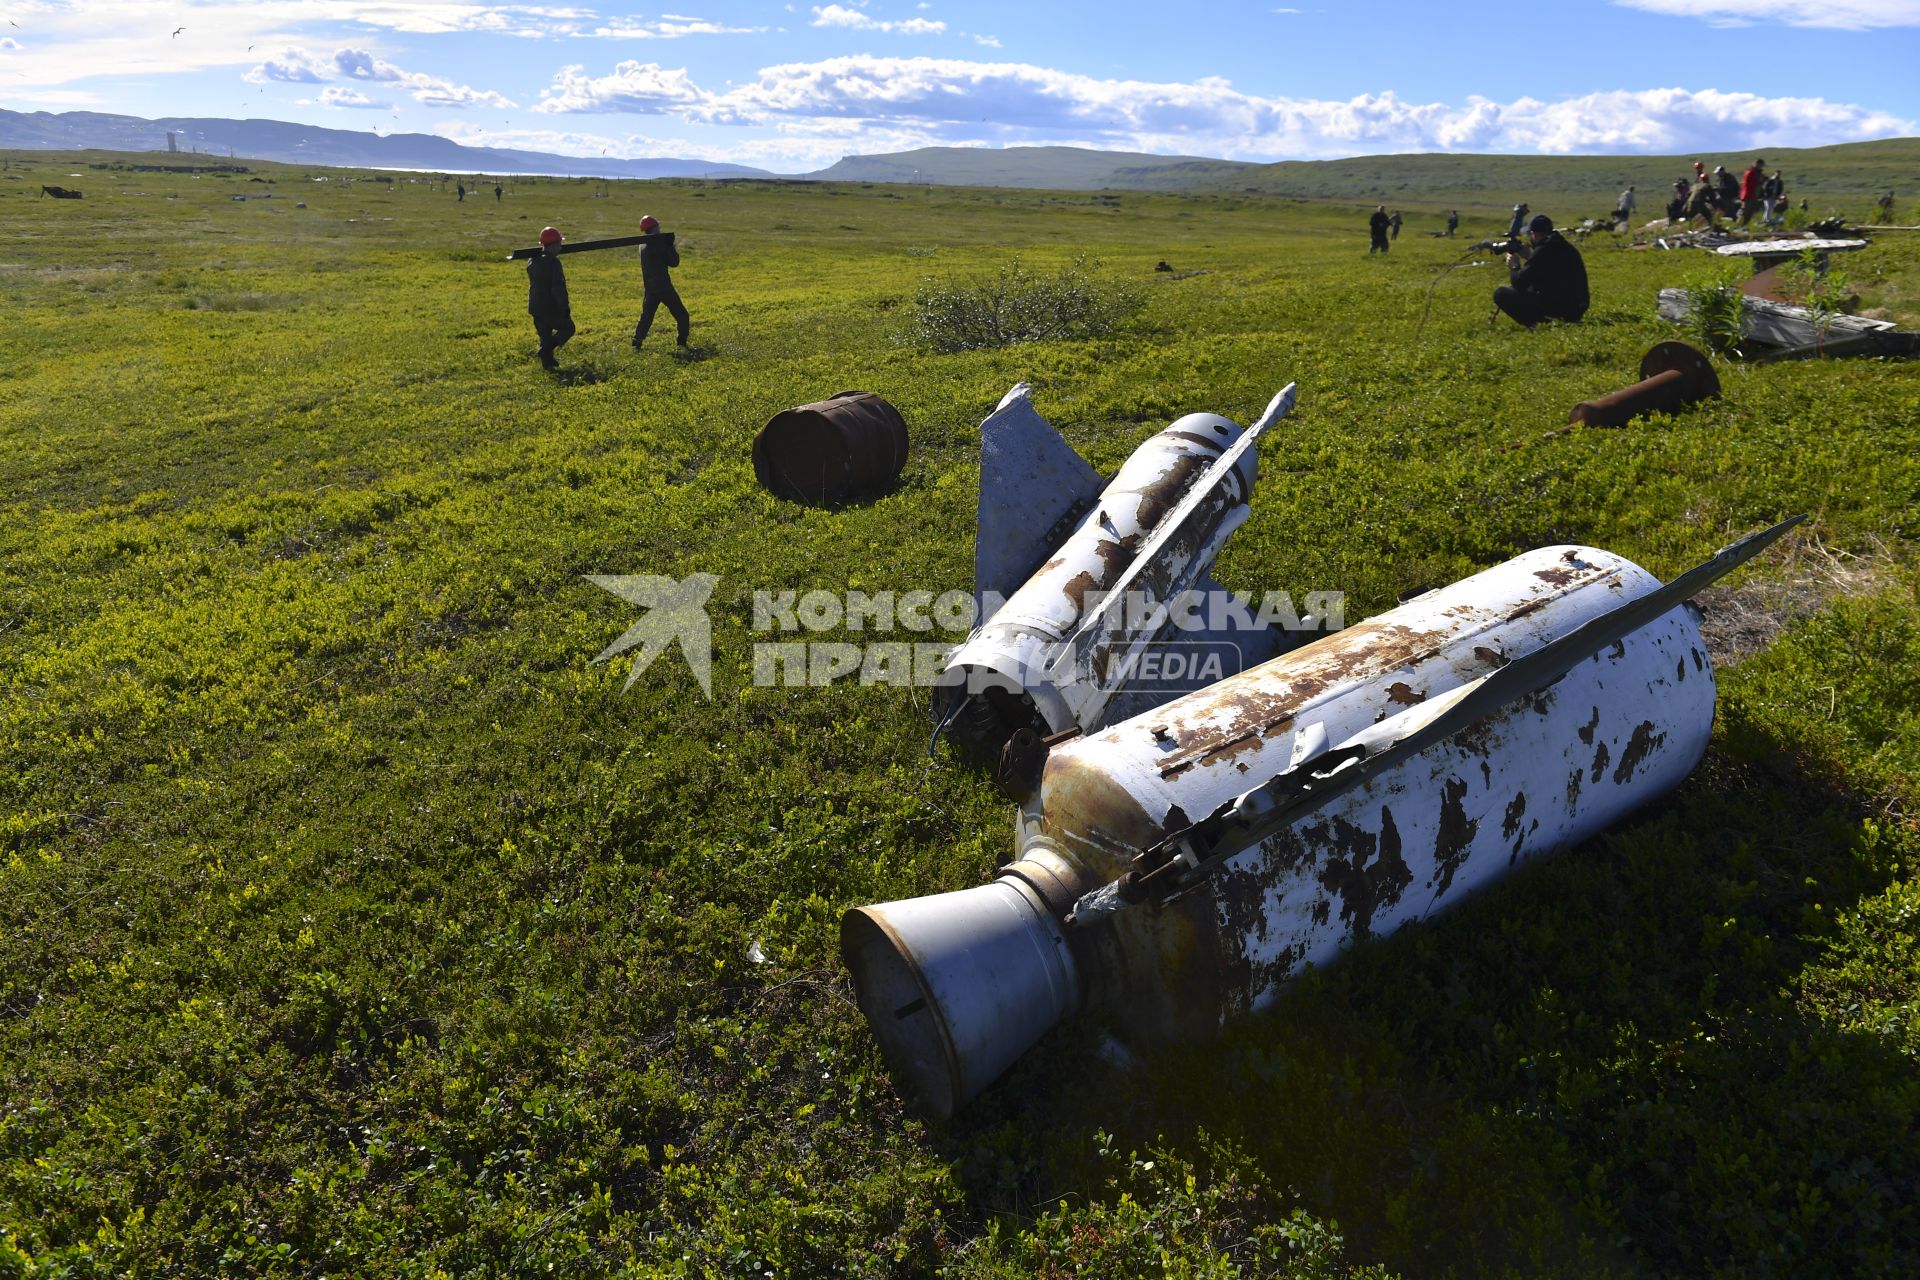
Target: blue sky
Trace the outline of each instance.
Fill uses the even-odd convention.
[[[1490,7],[1401,2],[1299,4],[1168,3],[1036,4],[926,0],[692,4],[667,11],[563,0],[501,5],[478,0],[0,0],[0,105],[18,110],[88,109],[132,114],[264,117],[588,155],[693,156],[805,172],[844,156],[932,145],[1061,144],[1262,161],[1414,151],[1557,153],[1739,152],[1920,133],[1920,0],[1594,0],[1536,8],[1537,25],[1520,26]]]

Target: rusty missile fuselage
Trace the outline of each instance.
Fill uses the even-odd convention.
[[[1208,890],[1075,933],[1077,946],[1097,952],[1084,995],[1131,1037],[1147,1041],[1203,1033],[1237,1012],[1263,1007],[1307,964],[1325,962],[1347,945],[1442,910],[1527,856],[1577,843],[1679,781],[1696,764],[1712,725],[1713,681],[1694,620],[1679,610],[1612,650],[1582,663],[1550,689],[1519,702],[1228,862]],[[1050,752],[1035,796],[1022,814],[1023,843],[1054,851],[1083,871],[1077,883],[1089,889],[1123,874],[1128,859],[1289,765],[1304,730],[1318,724],[1334,740],[1487,673],[1626,597],[1659,585],[1644,571],[1604,552],[1568,547],[1538,551],[1289,653],[1247,673]]]
[[[1274,398],[1262,419],[1246,430],[1218,414],[1187,414],[1142,443],[1086,505],[1074,504],[1071,527],[1046,531],[1044,555],[954,652],[935,688],[935,714],[966,745],[991,760],[1018,729],[1042,735],[1094,727],[1114,717],[1142,654],[1169,630],[1164,619],[1143,627],[1138,615],[1142,604],[1164,605],[1200,585],[1227,537],[1246,520],[1258,466],[1253,444],[1294,403],[1291,386]],[[1021,387],[982,426],[983,442],[1018,432],[1054,434],[1034,412]],[[989,530],[985,517],[995,489],[1014,481],[991,482],[984,460],[989,446],[983,447],[982,542],[994,537],[1031,538],[1034,529]],[[1274,651],[1277,636],[1252,633],[1234,637],[1236,653]],[[1055,497],[1042,486],[1035,499]]]
[[[1118,724],[1050,746],[1018,821],[1017,854],[995,883],[1020,892],[1019,952],[1046,957],[1048,993],[1070,982],[1073,1008],[1099,1016],[1123,1042],[1140,1046],[1213,1034],[1229,1018],[1270,1005],[1293,978],[1359,940],[1386,935],[1453,905],[1526,859],[1584,841],[1678,783],[1697,764],[1711,730],[1715,683],[1690,605],[1677,608],[1572,666],[1555,680],[1383,771],[1227,858],[1200,886],[1162,901],[1083,921],[1072,914],[1076,900],[1123,877],[1137,856],[1298,764],[1302,757],[1470,684],[1661,584],[1644,570],[1603,550],[1561,546],[1529,553]],[[980,1083],[977,1070],[962,1088],[907,1070],[908,1087],[923,1096],[940,1088],[955,1107]],[[899,1063],[917,1025],[874,1023],[890,1060]],[[963,966],[945,970],[949,1000],[967,1001]],[[892,904],[849,914],[884,920]]]

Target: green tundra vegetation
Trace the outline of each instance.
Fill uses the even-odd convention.
[[[1506,221],[1504,202],[1463,204],[1463,241],[1418,214],[1384,257],[1364,252],[1372,202],[747,183],[516,180],[502,202],[418,178],[247,164],[245,173],[132,170],[155,158],[12,153],[0,192],[0,946],[0,1277],[409,1276],[1888,1276],[1920,1273],[1920,609],[1920,367],[1876,359],[1721,364],[1722,398],[1616,429],[1563,429],[1570,405],[1632,381],[1642,352],[1677,333],[1655,316],[1655,290],[1712,274],[1708,256],[1586,240],[1596,306],[1580,326],[1487,324],[1495,264],[1438,273]],[[1064,1026],[951,1125],[922,1122],[895,1094],[836,958],[846,908],[979,883],[1011,843],[1010,809],[985,770],[928,743],[925,691],[847,679],[820,689],[755,685],[753,591],[969,588],[979,422],[1015,381],[1103,471],[1176,415],[1202,409],[1249,421],[1284,382],[1299,382],[1298,410],[1264,442],[1252,515],[1218,568],[1235,589],[1345,590],[1352,620],[1541,544],[1589,542],[1672,576],[1740,533],[1806,511],[1810,536],[1737,576],[1709,615],[1757,651],[1722,670],[1714,745],[1686,785],[1607,835],[1305,978],[1276,1010],[1122,1070],[1087,1025]],[[755,486],[748,445],[772,413],[852,387],[882,393],[910,423],[914,453],[894,490],[832,510],[782,503]],[[627,348],[640,285],[630,250],[566,258],[579,333],[553,377],[536,367],[521,266],[501,260],[550,222],[576,239],[631,233],[645,211],[679,234],[694,346]],[[994,276],[1016,255],[1036,279],[1079,269],[1140,296],[1106,333],[941,354],[916,338],[916,298]],[[639,615],[585,574],[715,574],[711,698],[671,650],[628,687],[629,662],[591,660]],[[1844,263],[1861,305],[1920,322],[1920,236],[1889,236]]]

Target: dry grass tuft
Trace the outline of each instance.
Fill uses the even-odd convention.
[[[1872,594],[1892,580],[1895,561],[1885,545],[1876,538],[1864,552],[1836,551],[1817,535],[1796,530],[1781,543],[1781,552],[1769,558],[1767,568],[1735,586],[1718,585],[1705,590],[1696,599],[1703,612],[1702,633],[1715,666],[1727,668],[1766,648],[1787,627],[1822,610],[1835,599]]]

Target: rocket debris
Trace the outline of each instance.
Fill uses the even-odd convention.
[[[1187,414],[1139,446],[1104,489],[1094,471],[1033,408],[1027,383],[1017,384],[983,424],[975,575],[984,621],[956,650],[934,689],[935,721],[973,751],[994,759],[1018,730],[1041,736],[1088,730],[1146,709],[1194,687],[1162,674],[1189,664],[1152,659],[1205,656],[1210,674],[1230,675],[1277,652],[1289,639],[1278,627],[1194,628],[1175,635],[1167,605],[1190,592],[1221,591],[1208,574],[1225,541],[1247,518],[1257,467],[1256,442],[1294,406],[1294,385],[1283,388],[1249,430],[1218,414]]]
[[[1269,1006],[1304,967],[1446,908],[1530,858],[1586,840],[1684,780],[1706,748],[1714,712],[1714,679],[1688,598],[1799,523],[1798,517],[1728,548],[1665,587],[1643,569],[1606,551],[1574,546],[1536,550],[1124,722],[1049,747],[1021,816],[1018,855],[988,886],[851,910],[842,921],[842,948],[862,1009],[899,1081],[936,1117],[947,1117],[989,1085],[1060,1019],[1093,1011],[1133,1046],[1210,1034],[1231,1016]]]

